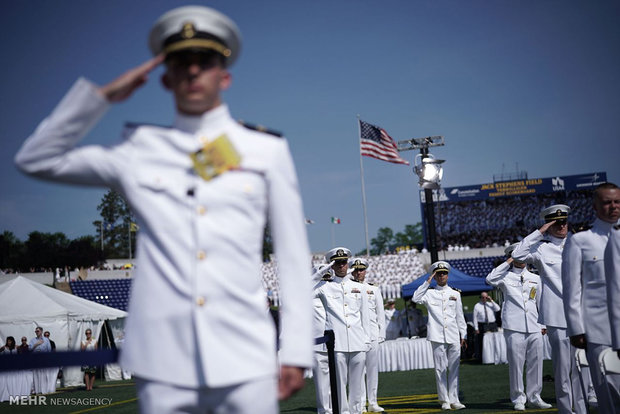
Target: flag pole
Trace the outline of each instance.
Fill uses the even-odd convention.
[[[366,198],[364,177],[363,168],[363,164],[361,144],[361,136],[360,117],[358,113],[357,118],[358,122],[358,135],[360,142],[360,163],[361,185],[363,206],[364,224],[365,230],[366,252],[366,257],[370,256],[369,251],[369,239],[368,228],[367,213]]]

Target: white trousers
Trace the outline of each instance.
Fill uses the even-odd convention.
[[[317,404],[317,414],[332,414],[331,402],[330,381],[329,375],[328,352],[319,351],[315,351],[312,371],[313,373],[313,378],[315,385],[315,389]]]
[[[592,381],[598,402],[598,412],[603,413],[609,413],[620,412],[620,375],[610,375],[604,376],[598,361],[601,353],[606,349],[611,347],[607,345],[596,344],[589,342],[587,345],[586,354],[590,370]],[[609,395],[606,387],[609,386]]]
[[[584,397],[582,392],[575,360],[575,354],[576,350],[570,343],[570,339],[567,335],[566,328],[548,327],[547,331],[552,351],[552,360],[554,375],[554,382],[557,406],[559,414],[568,414],[573,413],[582,414],[586,413],[586,409]]]
[[[451,344],[445,343],[431,342],[432,347],[438,398],[441,404],[446,403],[454,404],[460,402],[458,397],[459,387],[458,383],[460,355],[461,349],[460,344],[456,343]]]
[[[277,414],[279,410],[277,400],[277,379],[272,377],[264,377],[232,386],[217,388],[202,387],[198,388],[188,388],[144,379],[136,377],[137,392],[141,414],[165,414],[180,413],[203,414],[254,414],[258,413]]]
[[[366,398],[369,405],[378,405],[377,401],[378,385],[379,361],[379,342],[375,340],[372,341],[370,350],[366,352],[365,372],[366,380],[362,385],[361,403],[363,409],[366,405]]]
[[[507,356],[509,367],[510,399],[513,404],[524,404],[528,401],[533,402],[541,399],[540,394],[542,390],[543,346],[543,340],[541,332],[529,333],[518,332],[505,329],[504,332],[507,348]],[[527,392],[524,392],[523,371],[525,363],[526,369],[526,378]]]
[[[366,352],[335,352],[338,395],[339,406],[341,414],[361,414],[363,411],[361,401],[362,380],[365,363]],[[347,399],[347,383],[349,388],[349,393]]]

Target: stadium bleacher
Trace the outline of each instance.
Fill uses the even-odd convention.
[[[132,279],[103,279],[101,280],[71,281],[70,286],[74,295],[108,306],[121,310],[126,311],[128,306],[129,298],[131,287]]]
[[[506,259],[502,256],[491,256],[487,257],[482,257],[448,260],[451,266],[471,276],[485,278],[495,266],[496,261]]]

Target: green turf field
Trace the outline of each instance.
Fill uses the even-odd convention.
[[[51,414],[82,413],[113,414],[137,413],[138,407],[133,381],[103,382],[98,380],[93,391],[87,392],[82,388],[61,390],[55,394],[46,396],[47,405],[23,406],[11,405],[7,402],[0,404],[0,413],[20,414],[24,413]],[[379,382],[379,403],[385,408],[387,413],[426,413],[441,412],[437,400],[434,375],[434,369],[380,373]],[[508,365],[482,365],[462,362],[460,370],[460,384],[461,400],[467,407],[462,413],[515,413],[509,400]],[[292,398],[281,404],[281,413],[294,414],[316,413],[315,403],[314,386],[312,380],[307,380],[306,387]],[[542,398],[555,406],[549,410],[527,409],[526,413],[542,412],[547,413],[556,413],[553,382],[544,382]],[[545,361],[543,376],[551,375],[551,361]]]

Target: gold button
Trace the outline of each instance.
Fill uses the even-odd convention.
[[[200,142],[203,144],[207,144],[209,141],[205,136],[201,136],[200,138]]]
[[[203,206],[198,206],[197,209],[197,213],[200,215],[204,215],[206,212],[206,208]]]
[[[205,301],[204,297],[201,296],[196,299],[196,302],[198,306],[203,306],[205,302]]]
[[[345,307],[349,305],[345,303],[344,305]]]
[[[203,251],[199,251],[197,254],[197,258],[200,260],[204,260],[206,257],[206,253]]]

